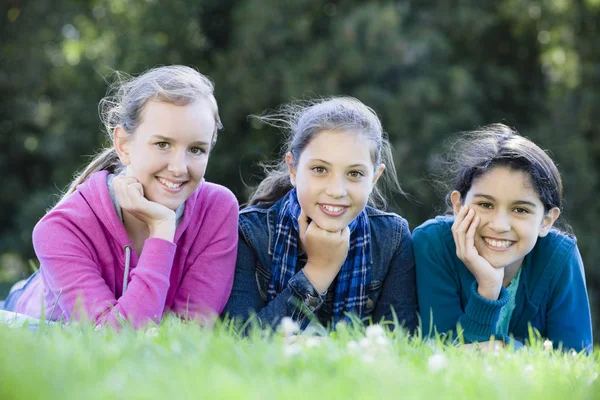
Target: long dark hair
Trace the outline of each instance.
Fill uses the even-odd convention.
[[[544,206],[546,212],[555,207],[561,209],[563,200],[563,187],[560,174],[555,164],[547,153],[530,140],[522,136],[516,131],[505,125],[497,123],[473,131],[465,132],[456,137],[450,146],[447,159],[441,165],[442,173],[446,178],[447,190],[446,202],[448,206],[451,191],[457,190],[464,199],[471,188],[473,181],[495,167],[502,166],[527,173],[535,190]]]

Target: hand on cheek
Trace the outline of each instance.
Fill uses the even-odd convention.
[[[325,292],[337,275],[347,256],[349,245],[350,232],[347,226],[337,232],[332,232],[322,229],[313,221],[309,221],[303,209],[298,219],[299,227],[299,237],[302,247],[307,255],[307,262],[304,268],[304,272],[315,288],[321,293]]]
[[[500,292],[504,276],[504,268],[495,269],[484,257],[480,256],[475,246],[475,235],[481,219],[475,215],[475,210],[464,204],[460,209],[456,215],[452,228],[453,237],[456,245],[456,250],[457,256],[467,267],[477,280],[478,284],[478,291],[481,296],[493,300],[497,300]]]
[[[175,212],[172,210],[158,203],[147,200],[144,196],[143,188],[137,179],[133,178],[128,170],[127,176],[116,176],[113,181],[113,186],[116,198],[123,211],[130,214],[147,225],[150,233],[150,237],[156,237],[171,241],[173,240],[175,229]]]

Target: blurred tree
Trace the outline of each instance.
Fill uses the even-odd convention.
[[[565,179],[565,215],[579,238],[596,316],[598,311],[600,274],[594,263],[600,257],[595,223],[600,217],[598,174],[600,163],[599,107],[600,55],[596,41],[600,17],[600,0],[504,0],[493,2],[455,0],[444,2],[321,0],[276,1],[272,0],[183,0],[166,3],[150,0],[56,0],[52,3],[9,0],[0,6],[0,135],[3,194],[0,198],[0,260],[10,260],[11,270],[25,270],[25,260],[35,257],[31,248],[31,229],[48,207],[52,206],[73,175],[107,140],[98,120],[97,105],[118,71],[136,74],[152,66],[177,63],[191,65],[216,80],[216,94],[225,128],[212,155],[206,178],[232,188],[242,203],[262,176],[258,163],[278,158],[282,134],[247,117],[295,99],[340,95],[353,95],[377,110],[392,141],[401,182],[414,200],[395,195],[395,208],[415,226],[443,209],[443,193],[433,191],[431,172],[449,134],[493,122],[509,123],[544,147],[551,149]]]

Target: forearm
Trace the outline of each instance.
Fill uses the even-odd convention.
[[[491,336],[496,336],[496,328],[501,310],[507,303],[509,299],[509,295],[505,288],[501,288],[498,300],[490,300],[481,296],[478,291],[478,284],[474,282],[471,289],[471,295],[465,308],[465,312],[459,317],[457,322],[462,329],[463,336],[466,342],[483,341],[489,341]]]
[[[312,319],[316,318],[315,313],[322,305],[324,301],[324,295],[320,295],[301,270],[293,277],[288,282],[287,287],[261,309],[256,311],[255,317],[261,327],[267,327],[276,328],[284,317],[288,317],[294,320],[303,329],[307,326]]]
[[[71,285],[66,285],[63,309],[75,310],[81,300],[87,318],[98,324],[119,327],[126,322],[131,323],[134,328],[138,328],[151,321],[158,323],[162,317],[170,284],[170,276],[175,250],[175,245],[168,241],[157,239],[149,239],[136,267],[131,271],[129,284],[126,291],[117,299],[101,277],[84,283],[82,287],[75,288]]]

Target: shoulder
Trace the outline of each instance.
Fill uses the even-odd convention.
[[[102,208],[102,202],[111,202],[107,187],[103,192],[99,184],[102,173],[95,173],[83,183],[71,194],[63,199],[47,212],[47,214],[36,224],[36,229],[42,228],[49,225],[71,222],[77,222],[78,226],[99,218],[98,214]]]
[[[541,296],[547,293],[565,293],[575,290],[582,296],[586,297],[585,284],[585,275],[583,263],[577,245],[575,237],[553,229],[544,237],[539,238],[531,252],[525,257],[524,266],[527,271],[527,278],[532,295],[537,301],[541,301]]]
[[[435,255],[438,257],[442,257],[448,261],[455,262],[456,247],[451,229],[455,217],[443,215],[426,221],[422,224],[413,230],[412,238],[415,257],[419,259],[429,259]]]
[[[200,189],[195,192],[195,196],[196,202],[200,202],[199,206],[206,206],[208,205],[214,208],[222,208],[229,209],[233,207],[238,208],[239,206],[237,199],[231,190],[224,186],[214,183],[205,181]]]
[[[238,202],[234,194],[226,187],[216,184],[208,182],[204,182],[200,188],[186,200],[185,207],[184,216],[178,228],[185,230],[187,240],[192,242],[205,243],[212,238],[221,238],[223,235],[237,238],[238,213],[239,209]]]
[[[258,204],[243,208],[240,212],[240,218],[242,215],[246,218],[254,218],[262,216],[260,215],[265,215],[271,210],[276,210],[276,204]]]
[[[416,241],[431,239],[446,241],[448,240],[448,238],[452,239],[452,233],[451,228],[455,217],[443,215],[444,216],[438,216],[432,219],[426,221],[414,229],[413,234],[413,240]]]
[[[374,234],[387,235],[393,235],[400,239],[404,237],[410,237],[409,225],[407,220],[396,213],[384,211],[368,206],[365,209],[373,235]]]
[[[547,272],[550,267],[560,269],[572,264],[572,261],[576,261],[575,264],[580,263],[580,257],[576,239],[575,237],[557,230],[552,230],[544,237],[539,238],[530,255],[531,263]]]
[[[269,226],[268,228],[269,220],[276,220],[278,208],[277,203],[274,204],[262,204],[250,206],[245,208],[240,211],[239,220],[239,228],[241,233],[243,234],[247,241],[251,241],[253,236],[264,234],[268,235]]]
[[[38,249],[45,244],[52,246],[56,238],[60,238],[64,241],[73,240],[77,237],[81,240],[95,236],[101,231],[102,221],[102,216],[97,213],[80,191],[76,191],[58,204],[45,215],[35,226],[32,233],[32,237],[34,248]]]

